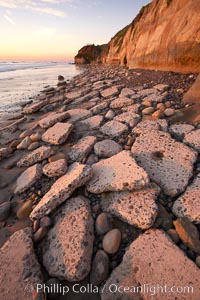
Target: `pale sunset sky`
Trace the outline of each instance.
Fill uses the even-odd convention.
[[[93,43],[98,44],[107,43],[115,33],[131,22],[139,11],[142,6],[150,2],[150,0],[55,0],[0,0],[0,36],[1,40],[0,49],[0,61],[15,60],[43,60],[66,61],[72,61],[78,50],[84,45]]]

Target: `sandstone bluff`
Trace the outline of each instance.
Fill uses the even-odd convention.
[[[128,66],[130,68],[142,68],[166,70],[200,72],[200,66],[200,2],[197,0],[153,0],[151,3],[141,9],[139,13],[132,23],[121,30],[112,38],[108,44],[96,46],[94,45],[88,45],[79,50],[75,58],[75,63],[80,64],[85,64],[85,63]]]

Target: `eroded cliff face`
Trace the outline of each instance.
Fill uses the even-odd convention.
[[[131,68],[151,68],[155,69],[199,72],[200,70],[200,0],[153,0],[150,4],[142,8],[140,12],[133,22],[115,35],[108,44],[107,52],[100,51],[100,57],[99,62],[111,65],[111,64],[126,65]]]
[[[81,48],[78,53],[75,57],[75,63],[78,64],[105,64],[107,55],[108,54],[109,46],[108,44],[103,45],[99,45],[95,46],[94,44],[92,45],[88,45]]]

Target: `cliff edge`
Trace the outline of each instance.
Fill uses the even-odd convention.
[[[75,63],[81,63],[116,65],[128,66],[130,68],[142,68],[179,71],[186,72],[200,72],[200,0],[153,0],[151,3],[141,9],[139,13],[132,23],[121,30],[113,37],[107,45],[98,46],[92,45],[85,46],[80,50],[75,58]],[[95,52],[95,56],[90,54]]]

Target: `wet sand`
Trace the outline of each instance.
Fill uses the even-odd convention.
[[[57,65],[52,67],[40,68],[36,68],[20,70],[5,72],[0,72],[0,92],[1,96],[0,107],[0,120],[5,113],[12,113],[16,111],[20,112],[21,108],[20,105],[26,104],[30,100],[37,96],[42,88],[49,85],[53,86],[56,85],[58,75],[63,74],[68,81],[74,76],[81,72],[81,68],[74,65],[66,64]]]

